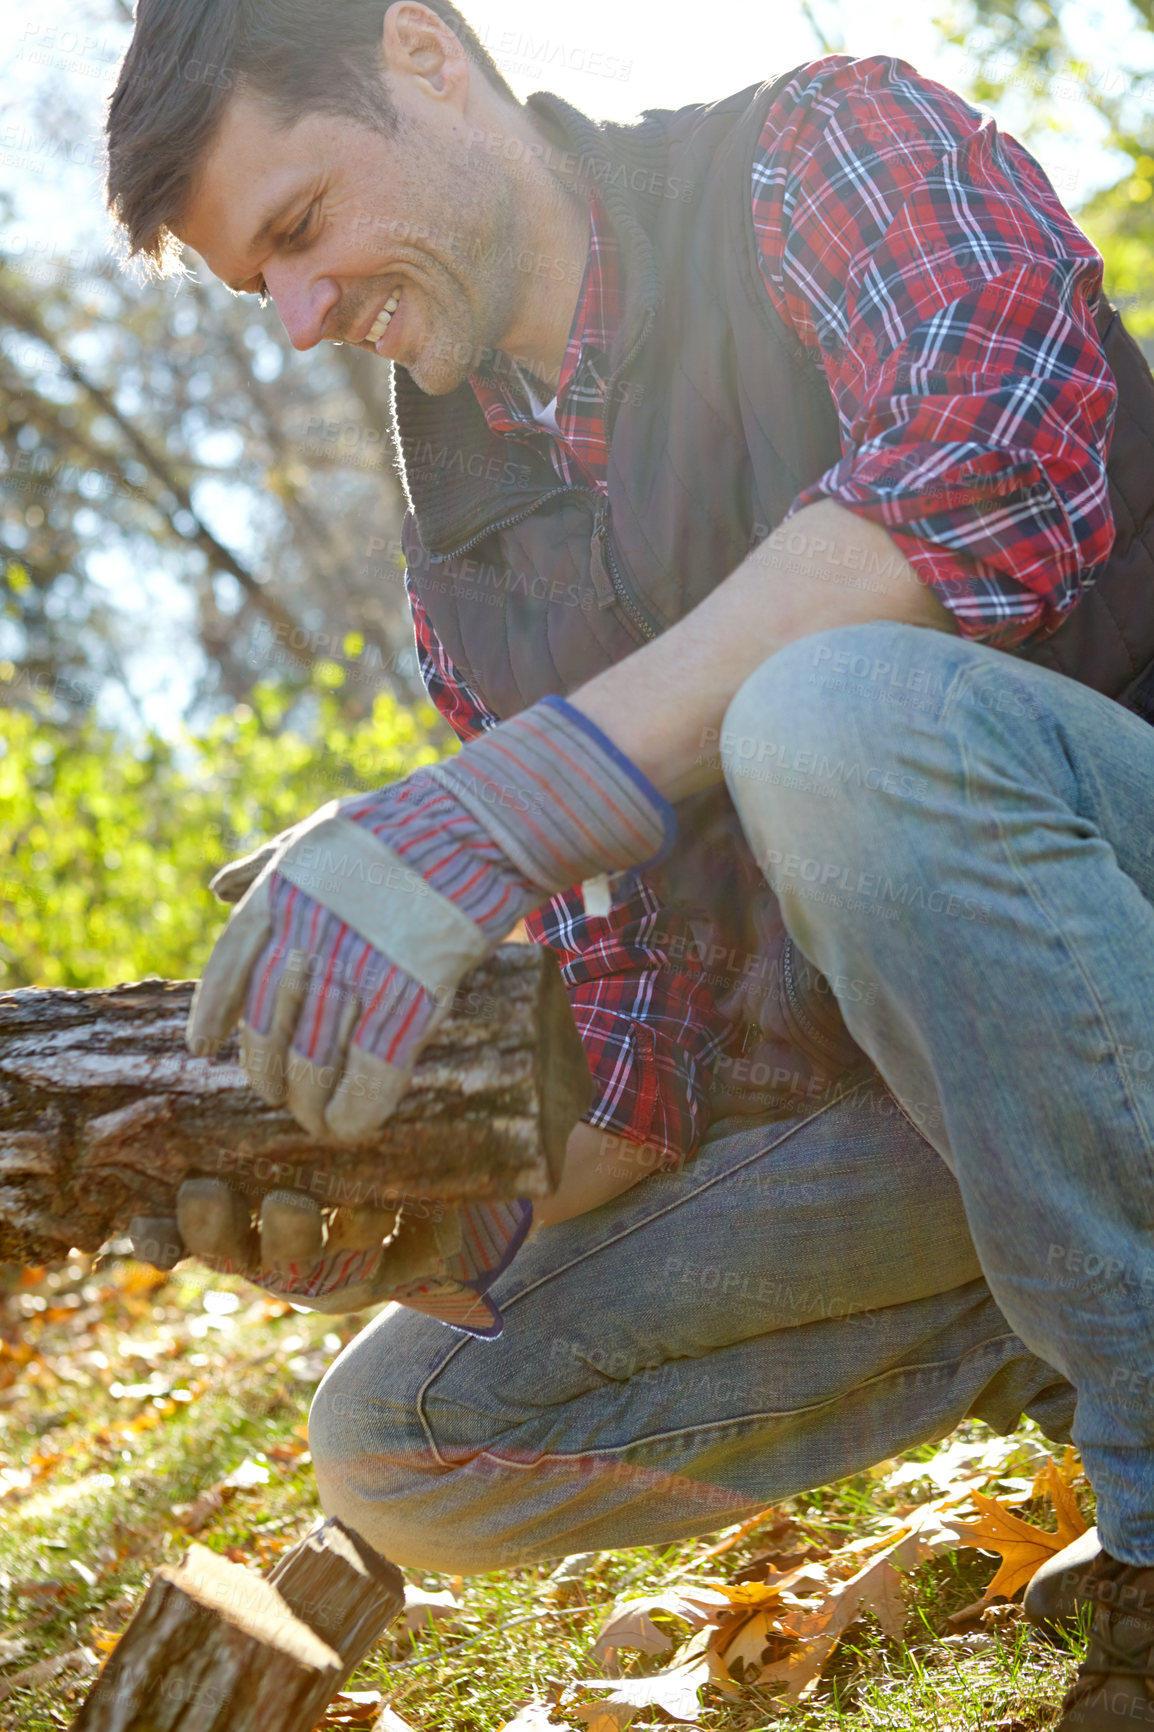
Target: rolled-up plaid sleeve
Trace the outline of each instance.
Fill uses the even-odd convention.
[[[1093,323],[1103,275],[1100,255],[1062,206],[1042,169],[1022,146],[964,100],[895,59],[832,56],[804,68],[769,111],[754,164],[753,206],[762,275],[775,306],[824,368],[838,411],[844,457],[795,499],[790,514],[822,497],[878,522],[955,615],[961,632],[1009,648],[1062,622],[1111,550],[1114,532],[1105,472],[1117,391]]]
[[[689,922],[670,912],[642,876],[624,875],[614,882],[613,904],[607,917],[588,917],[580,886],[557,896],[525,920],[530,940],[546,945],[557,955],[596,1089],[587,1123],[645,1148],[653,1170],[678,1166],[694,1154],[708,1121],[708,1101],[714,1064],[731,1039],[733,1026],[717,1011]],[[409,595],[422,678],[433,703],[461,740],[472,739],[498,722],[483,700],[458,674],[410,584]]]

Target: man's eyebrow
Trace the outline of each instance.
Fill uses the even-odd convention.
[[[251,239],[247,251],[252,252],[258,249],[268,238],[270,234],[285,218],[299,201],[302,190],[298,188],[267,216]],[[228,281],[225,285],[237,293],[244,292],[242,286]]]

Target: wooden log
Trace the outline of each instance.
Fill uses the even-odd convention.
[[[71,1732],[312,1732],[328,1703],[405,1601],[401,1574],[340,1521],[330,1518],[284,1556],[267,1579],[195,1543],[179,1565],[161,1567],[81,1707]]]
[[[543,947],[504,944],[463,982],[450,1013],[417,1064],[412,1084],[389,1123],[355,1146],[312,1138],[285,1110],[268,1106],[255,1095],[239,1065],[235,1038],[212,1060],[191,1056],[183,1036],[194,983],[150,979],[106,991],[22,990],[0,995],[0,1260],[46,1261],[72,1248],[93,1252],[137,1217],[173,1216],[179,1182],[192,1175],[223,1177],[257,1203],[269,1189],[306,1191],[320,1205],[395,1208],[404,1196],[457,1200],[545,1195],[556,1185],[568,1133],[588,1108],[593,1086],[556,959]]]

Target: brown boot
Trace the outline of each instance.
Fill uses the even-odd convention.
[[[1057,1641],[1078,1631],[1080,1612],[1092,1603],[1087,1597],[1086,1584],[1089,1571],[1102,1552],[1097,1531],[1094,1527],[1046,1561],[1037,1571],[1026,1588],[1023,1605],[1027,1620],[1051,1639]]]
[[[1064,1701],[1063,1714],[1054,1732],[1122,1732],[1122,1728],[1154,1727],[1154,1566],[1130,1566],[1100,1552],[1085,1578],[1081,1594],[1095,1606],[1087,1654]]]

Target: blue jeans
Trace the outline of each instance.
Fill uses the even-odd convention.
[[[618,1200],[531,1238],[494,1289],[506,1323],[499,1340],[475,1340],[394,1305],[383,1310],[327,1370],[310,1413],[310,1442],[323,1504],[397,1563],[454,1573],[479,1572],[591,1549],[664,1542],[720,1528],[776,1501],[945,1434],[970,1413],[1007,1432],[1027,1409],[1056,1440],[1068,1438],[1074,1392],[1012,1334],[982,1279],[954,1178],[875,1075],[809,1116],[761,1127],[737,1120],[714,1128],[695,1160],[681,1172],[652,1175]]]
[[[1129,1564],[1154,1564],[1154,727],[1090,690],[1030,663],[927,629],[877,623],[812,636],[771,659],[744,685],[727,714],[727,779],[751,844],[780,900],[790,935],[833,985],[847,1025],[900,1101],[921,1107],[920,1125],[956,1176],[983,1275],[1002,1312],[1020,1338],[1077,1389],[1074,1436],[1098,1499],[1098,1525],[1105,1549]]]
[[[1154,852],[1142,795],[1154,785],[1154,730],[1071,681],[941,633],[880,623],[816,635],[774,656],[744,685],[728,711],[721,745],[732,795],[798,945],[827,976],[850,1029],[877,1069],[833,1101],[787,1122],[719,1124],[685,1171],[652,1177],[612,1204],[539,1233],[494,1290],[507,1324],[498,1342],[476,1341],[390,1306],[335,1361],[318,1390],[309,1428],[323,1504],[400,1563],[467,1573],[600,1547],[662,1542],[719,1528],[765,1505],[945,1434],[969,1413],[1007,1431],[1025,1410],[1057,1441],[1073,1432],[1097,1491],[1103,1544],[1128,1563],[1154,1563],[1150,1441],[1152,1408],[1151,1083],[1154,1066]]]

